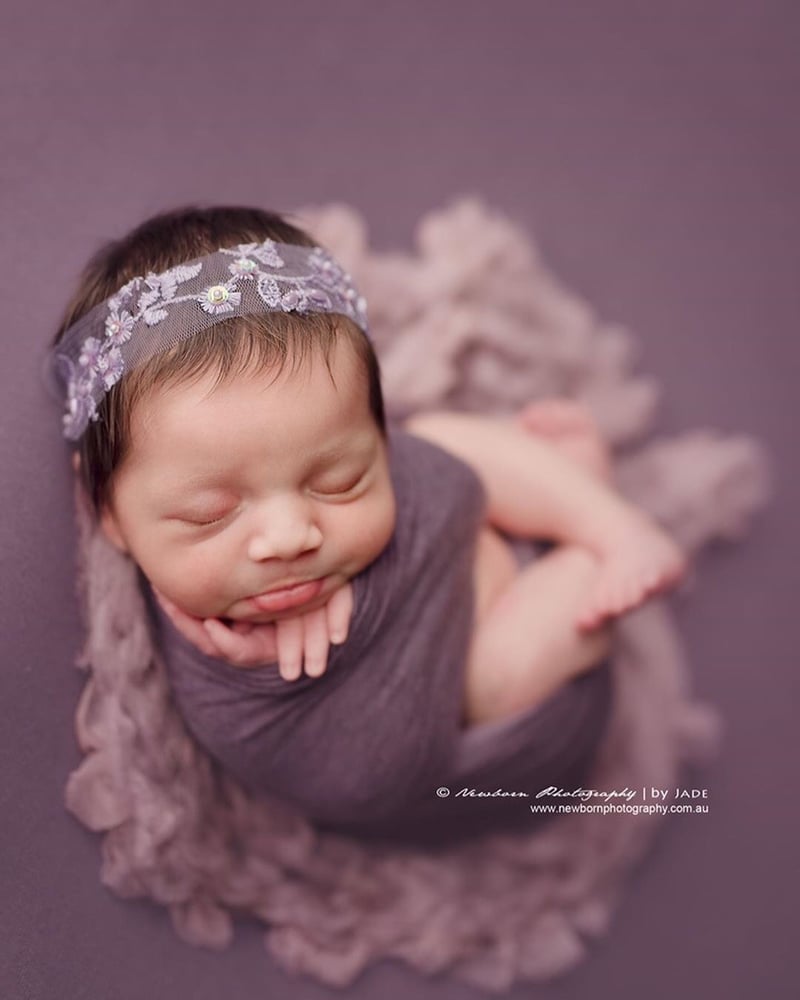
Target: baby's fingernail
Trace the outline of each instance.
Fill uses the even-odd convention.
[[[326,663],[324,662],[318,662],[314,661],[310,662],[307,661],[305,665],[305,671],[309,676],[318,677],[325,671]]]
[[[331,633],[330,638],[331,642],[335,644],[340,644],[344,642],[346,637],[346,633],[340,630],[337,630]]]
[[[285,665],[280,668],[281,675],[285,681],[295,681],[302,675],[302,666],[298,663],[291,663]]]

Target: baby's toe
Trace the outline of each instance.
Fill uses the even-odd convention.
[[[644,593],[651,593],[661,585],[663,577],[660,571],[650,567],[643,572],[639,578],[640,585]]]
[[[643,602],[647,595],[647,588],[639,581],[634,581],[629,586],[626,593],[627,603],[628,608],[632,609],[638,606]]]
[[[524,424],[532,429],[538,429],[544,432],[561,432],[581,430],[592,423],[590,416],[584,407],[573,401],[560,398],[553,398],[534,401],[524,406],[519,412],[518,417]]]
[[[629,607],[629,603],[626,591],[620,591],[615,595],[614,600],[609,604],[609,609],[615,616],[625,611]]]
[[[588,628],[594,627],[598,621],[598,608],[593,602],[585,607],[579,616],[578,621],[581,627]]]
[[[637,589],[628,584],[620,588],[614,604],[614,611],[617,615],[628,610],[634,606],[637,600]]]
[[[622,603],[621,595],[610,589],[606,589],[599,597],[594,607],[595,624],[599,624],[608,618],[618,614]]]
[[[688,560],[681,558],[675,561],[676,562],[670,575],[670,584],[676,584],[689,578],[690,572],[690,568]]]

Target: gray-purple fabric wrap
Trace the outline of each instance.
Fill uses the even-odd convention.
[[[346,643],[332,647],[324,676],[284,682],[274,664],[245,670],[204,654],[180,635],[161,610],[142,576],[150,612],[155,616],[173,693],[184,720],[198,742],[249,790],[291,801],[321,829],[430,846],[485,831],[543,822],[529,808],[539,790],[552,786],[576,788],[587,770],[606,723],[612,699],[612,673],[607,662],[565,686],[540,705],[503,720],[462,728],[464,672],[473,618],[472,570],[476,537],[485,512],[486,492],[473,469],[438,447],[390,425],[388,438],[391,476],[397,499],[397,523],[389,544],[375,561],[353,578],[354,610]],[[461,789],[527,791],[531,798],[456,796]],[[534,556],[535,545],[516,546],[521,562]],[[439,787],[451,790],[448,798],[436,795]]]

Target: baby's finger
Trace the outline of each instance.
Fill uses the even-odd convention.
[[[312,677],[319,677],[325,672],[330,644],[328,630],[328,621],[325,606],[305,615],[303,624],[304,634],[305,673]]]
[[[254,624],[252,630],[244,641],[247,645],[249,656],[253,665],[278,664],[277,629],[275,623],[265,623],[263,624]]]
[[[335,591],[325,607],[328,624],[328,633],[331,643],[340,644],[346,640],[353,609],[353,601],[352,586],[348,581],[344,586]]]
[[[206,628],[220,650],[216,655],[220,655],[236,666],[245,667],[259,667],[276,663],[278,658],[276,628],[274,624],[266,624],[235,622],[230,628],[216,619],[206,619]],[[237,626],[247,626],[245,635]]]
[[[284,680],[291,681],[297,680],[302,673],[303,637],[304,632],[303,617],[295,617],[276,622],[277,636],[277,648],[280,674]]]
[[[205,655],[215,656],[219,655],[216,647],[208,633],[203,627],[202,620],[188,615],[153,588],[155,595],[161,607],[176,629],[187,639],[200,649]]]
[[[216,653],[235,665],[245,665],[247,659],[245,641],[244,637],[238,635],[216,618],[209,618],[204,620],[203,625],[214,644],[220,652]]]

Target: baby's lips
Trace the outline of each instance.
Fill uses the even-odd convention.
[[[276,612],[301,607],[318,596],[324,586],[325,578],[319,578],[315,580],[305,582],[291,587],[256,595],[250,599],[257,609],[264,611]]]

